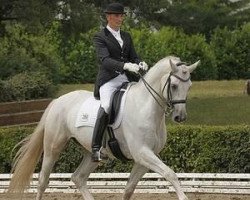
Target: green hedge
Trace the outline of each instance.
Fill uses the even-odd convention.
[[[24,73],[17,74],[13,76],[7,80],[0,80],[0,102],[20,101],[33,99],[46,98],[53,97],[54,95],[57,90],[57,88],[47,76],[47,75],[41,72],[22,72]]]
[[[55,23],[49,30],[44,30],[44,34],[40,35],[29,34],[22,25],[7,25],[7,33],[5,37],[0,37],[0,79],[5,80],[18,73],[22,73],[28,71],[37,71],[45,73],[53,83],[90,83],[95,81],[98,68],[92,37],[100,29],[97,27],[86,33],[80,35],[77,39],[73,38],[66,39],[61,36],[59,24]],[[193,80],[230,79],[244,79],[248,78],[250,74],[249,58],[250,41],[249,37],[250,23],[246,23],[232,31],[226,28],[222,29],[218,28],[212,32],[211,41],[206,40],[205,36],[200,34],[192,35],[185,34],[183,30],[170,27],[162,27],[157,31],[153,31],[148,28],[141,28],[128,30],[132,35],[135,47],[141,58],[151,66],[161,59],[169,55],[174,55],[189,63],[192,63],[200,59],[202,64],[196,69],[192,75]]]
[[[59,54],[59,50],[60,50],[57,38],[52,30],[48,30],[44,31],[44,34],[38,35],[31,34],[27,32],[23,26],[17,24],[6,26],[6,33],[5,37],[0,37],[0,79],[5,80],[19,73],[34,71],[36,72],[38,71],[46,74],[53,83],[60,83],[60,69],[63,65],[62,59]]]
[[[212,34],[211,41],[207,41],[204,35],[199,34],[193,35],[187,35],[182,30],[171,27],[163,27],[157,31],[153,31],[148,28],[132,29],[126,30],[130,32],[133,38],[135,48],[140,57],[151,66],[161,59],[169,55],[174,55],[179,57],[190,64],[200,59],[202,64],[196,69],[192,75],[192,80],[204,80],[227,79],[244,79],[248,77],[250,72],[249,61],[249,52],[250,46],[249,36],[250,23],[246,23],[246,24],[234,30],[222,29],[216,29]],[[97,71],[97,64],[94,51],[92,39],[93,35],[98,30],[94,29],[86,33],[81,35],[78,41],[70,40],[64,43],[61,50],[62,51],[65,65],[62,69],[62,82],[67,83],[93,82],[95,80]]]
[[[200,80],[217,79],[217,69],[216,65],[214,52],[206,41],[205,37],[201,35],[194,35],[190,36],[186,34],[180,30],[168,27],[163,27],[157,32],[153,32],[147,29],[141,30],[134,29],[129,31],[132,33],[134,40],[136,50],[137,48],[138,54],[150,65],[148,66],[153,66],[156,62],[168,55],[174,55],[181,58],[182,60],[191,64],[195,62],[200,59],[202,61],[200,66],[193,72],[192,77],[193,80]]]
[[[177,171],[182,172],[205,172],[230,173],[243,173],[250,172],[250,126],[244,126],[219,127],[215,126],[184,126],[178,128],[170,129],[170,133],[168,139],[168,144],[165,149],[161,153],[161,157],[171,166]]]
[[[64,64],[64,65],[61,69],[61,82],[64,83],[92,83],[95,81],[98,68],[97,66],[96,56],[94,50],[93,41],[93,37],[96,31],[98,30],[94,29],[86,33],[79,36],[78,41],[73,40],[63,41],[61,52]]]
[[[232,173],[250,173],[250,126],[187,126],[181,125],[183,126],[170,126],[169,128],[167,144],[160,155],[164,162],[177,172],[191,172]],[[28,127],[30,128],[19,127],[21,128],[0,128],[0,173],[8,173],[11,168],[11,160],[17,150],[12,151],[13,147],[23,138],[32,132],[34,128]],[[52,172],[73,172],[77,167],[79,165],[82,158],[82,149],[73,139],[68,145],[65,151],[61,155]],[[117,160],[110,160],[106,163],[99,167],[97,171],[104,172],[129,172],[132,166],[132,162],[123,163]],[[37,170],[38,172],[40,167],[39,164]]]
[[[210,46],[213,50],[215,54],[218,71],[218,79],[248,79],[250,76],[250,35],[249,37],[250,29],[250,23],[248,23],[233,31],[226,28],[222,29],[216,29],[213,33]]]
[[[141,58],[147,62],[150,67],[154,65],[159,60],[169,55],[174,55],[179,57],[190,64],[195,62],[200,59],[202,62],[201,66],[192,74],[193,80],[200,80],[217,79],[217,69],[214,52],[206,41],[204,36],[200,35],[196,35],[190,36],[185,34],[183,31],[168,27],[163,27],[157,32],[153,32],[146,28],[142,30],[134,29],[129,30],[133,38],[134,44],[138,54]],[[94,82],[97,72],[98,66],[92,39],[94,34],[98,30],[92,30],[82,35],[77,42],[69,40],[70,41],[65,42],[64,51],[64,65],[61,71],[62,75],[61,79],[63,83],[75,83]]]

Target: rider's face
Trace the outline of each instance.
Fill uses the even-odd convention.
[[[124,14],[107,14],[107,18],[108,24],[111,28],[115,30],[119,30],[121,26],[124,19]]]

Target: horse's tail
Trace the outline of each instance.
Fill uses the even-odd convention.
[[[15,146],[15,149],[17,146],[21,146],[21,147],[18,151],[14,159],[14,163],[12,169],[13,175],[11,179],[8,191],[10,193],[23,194],[25,189],[26,189],[30,186],[30,182],[36,166],[40,158],[43,151],[43,143],[44,133],[45,121],[51,107],[53,103],[53,100],[46,109],[38,125],[35,130],[32,134],[28,136]]]

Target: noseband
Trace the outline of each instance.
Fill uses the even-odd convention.
[[[171,72],[166,81],[163,88],[162,93],[162,95],[167,85],[167,100],[162,97],[153,87],[148,84],[141,74],[142,73],[139,73],[140,77],[142,80],[146,88],[150,93],[154,99],[155,99],[159,106],[163,109],[165,114],[168,115],[172,112],[175,104],[179,104],[186,103],[186,99],[174,100],[172,98],[172,92],[170,87],[171,85],[171,76],[173,76],[179,80],[183,82],[187,82],[190,80],[190,76],[186,79],[184,79],[176,75]],[[159,98],[158,100],[156,97],[157,95]],[[160,98],[160,102],[159,100]],[[165,106],[166,104],[166,108]]]

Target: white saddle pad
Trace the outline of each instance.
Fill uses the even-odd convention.
[[[75,127],[88,126],[92,127],[96,124],[95,123],[97,117],[97,113],[100,106],[100,101],[95,99],[94,97],[89,97],[81,106],[79,111],[78,112],[76,120]]]
[[[100,106],[100,101],[95,99],[94,97],[89,97],[82,105],[79,110],[77,116],[75,126],[76,128],[85,126],[94,127],[96,121],[98,110]],[[121,106],[118,114],[115,121],[112,125],[110,125],[113,129],[117,129],[120,125],[121,123],[124,110],[124,108],[127,92],[129,89],[131,85],[130,83],[122,98],[121,102]]]

